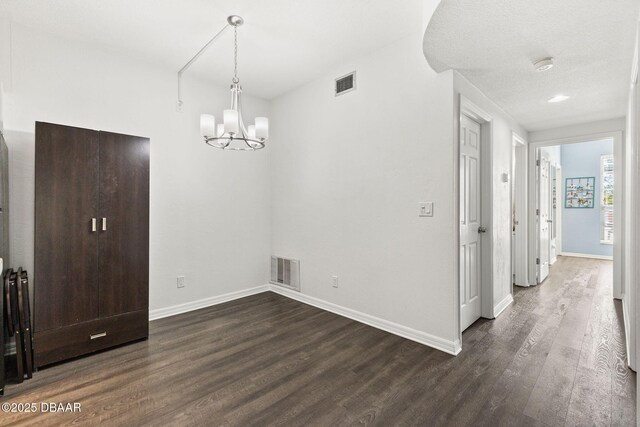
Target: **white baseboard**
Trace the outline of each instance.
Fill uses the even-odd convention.
[[[386,320],[344,307],[275,285],[267,284],[261,286],[217,296],[163,308],[151,310],[148,317],[150,321],[172,316],[216,305],[259,293],[270,291],[278,294],[354,320],[436,349],[454,355],[460,354],[461,348],[460,340],[451,341]]]
[[[459,354],[461,350],[460,340],[451,341],[386,320],[344,307],[310,296],[278,286],[272,285],[270,288],[271,291],[284,296],[351,319],[419,343],[453,355]]]
[[[501,301],[494,307],[494,317],[498,317],[513,301],[513,297],[511,293],[510,293]]]
[[[532,286],[527,283],[518,284],[520,283],[514,283],[514,286],[523,287],[528,287]]]
[[[216,305],[234,300],[256,294],[269,291],[270,289],[269,285],[263,285],[257,287],[216,296],[176,305],[158,309],[150,310],[149,315],[149,320],[155,320],[180,314]]]
[[[590,254],[574,253],[567,252],[563,252],[558,255],[563,256],[570,257],[589,258],[596,259],[609,260],[613,260],[613,256],[597,255]]]

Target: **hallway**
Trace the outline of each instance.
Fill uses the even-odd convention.
[[[612,262],[583,258],[559,257],[544,283],[536,287],[514,289],[514,303],[495,321],[481,320],[463,335],[463,347],[466,352],[489,334],[499,336],[499,341],[520,347],[491,392],[489,400],[480,414],[492,424],[499,419],[504,422],[523,421],[514,414],[520,414],[549,425],[635,425],[636,374],[626,368],[626,355],[621,301],[612,300]],[[523,341],[513,339],[514,336],[527,336]]]

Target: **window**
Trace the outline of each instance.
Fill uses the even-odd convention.
[[[614,196],[614,162],[613,155],[605,155],[601,157],[601,241],[602,244],[613,244],[614,237],[613,232],[614,210],[613,212]]]

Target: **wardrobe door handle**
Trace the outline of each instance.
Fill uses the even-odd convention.
[[[107,231],[107,218],[104,218],[103,216],[102,221],[102,231]]]
[[[90,335],[90,339],[92,340],[104,337],[108,334],[107,333],[106,331],[104,332],[93,334]]]
[[[96,232],[97,230],[97,220],[96,218],[92,218],[91,220],[92,228],[92,232]]]

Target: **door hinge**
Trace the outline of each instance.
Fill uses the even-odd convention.
[[[540,160],[536,160],[536,166],[540,166],[541,162],[540,164]]]
[[[540,214],[539,209],[536,209],[536,215],[539,215]]]
[[[540,258],[536,258],[536,265],[540,265]]]

